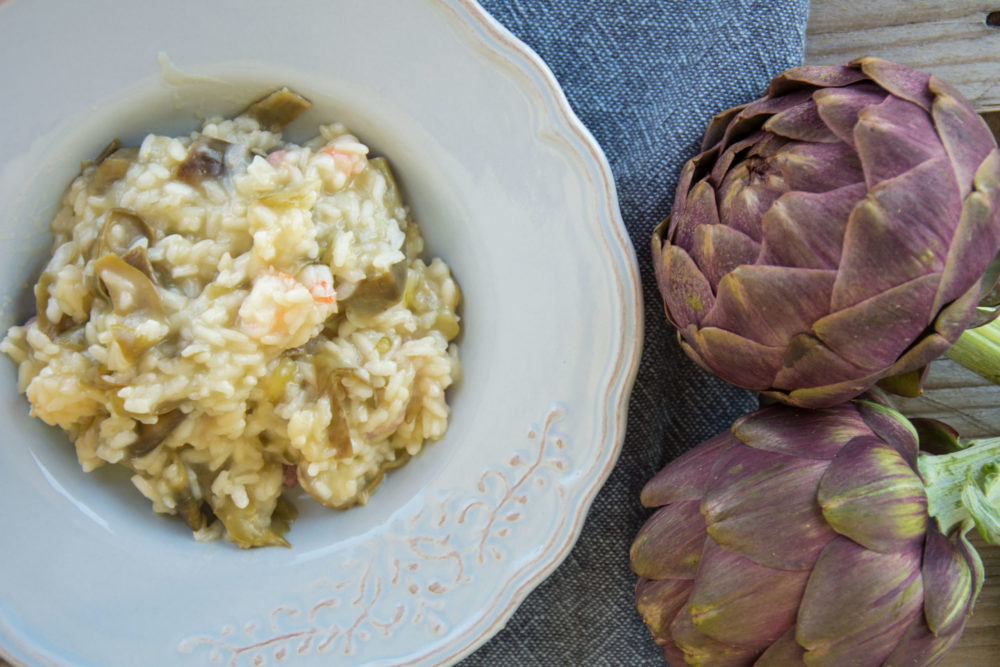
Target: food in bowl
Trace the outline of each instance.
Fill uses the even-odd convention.
[[[458,378],[459,289],[444,260],[422,260],[423,240],[384,158],[367,156],[370,150],[341,124],[321,125],[318,136],[300,146],[281,139],[283,127],[310,106],[306,99],[284,88],[254,103],[232,119],[212,118],[191,136],[174,138],[150,134],[135,148],[113,143],[70,184],[52,224],[53,252],[34,289],[37,313],[25,325],[12,327],[0,346],[18,365],[18,380],[35,416],[64,430],[74,443],[79,462],[87,472],[106,464],[122,465],[156,512],[181,515],[199,540],[226,536],[242,548],[283,544],[295,510],[282,491],[298,485],[320,504],[340,510],[365,502],[387,469],[399,466],[446,432],[449,416],[445,390]]]

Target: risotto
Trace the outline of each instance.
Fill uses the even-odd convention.
[[[35,416],[66,431],[86,472],[110,462],[130,469],[133,483],[159,513],[181,515],[200,540],[225,535],[241,547],[288,544],[283,536],[296,513],[282,492],[298,485],[322,505],[341,510],[366,501],[386,470],[400,465],[446,431],[449,415],[445,392],[460,372],[457,351],[459,289],[442,259],[422,260],[423,241],[402,200],[385,159],[368,157],[368,148],[339,123],[319,127],[319,137],[298,146],[282,140],[281,129],[310,105],[304,98],[282,88],[231,119],[212,118],[188,137],[147,136],[138,147],[110,146],[72,182],[52,223],[53,254],[35,286],[37,314],[24,325],[11,327],[0,348],[18,364],[18,380]]]

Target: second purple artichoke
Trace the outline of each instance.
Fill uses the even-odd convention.
[[[879,403],[861,399],[817,412],[779,405],[740,418],[730,430],[701,444],[664,468],[642,491],[642,504],[659,508],[640,530],[631,549],[631,565],[638,576],[636,605],[669,664],[772,667],[917,666],[934,664],[959,638],[983,580],[982,562],[963,534],[974,522],[992,542],[999,537],[986,529],[997,523],[997,456],[1000,439],[943,456],[919,455],[916,430],[901,414]]]

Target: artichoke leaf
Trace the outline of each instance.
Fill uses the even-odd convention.
[[[795,624],[798,602],[807,584],[809,570],[791,571],[772,568],[728,550],[708,539],[694,586],[690,596],[688,609],[694,626],[697,630],[723,643],[761,651],[777,640]]]
[[[769,646],[754,663],[754,667],[787,667],[805,665],[804,659],[805,651],[795,640],[795,628],[792,627],[780,638]]]
[[[929,418],[911,418],[911,422],[918,436],[919,451],[936,455],[946,454],[959,451],[966,448],[970,445],[960,440],[958,431],[949,425],[941,421]]]
[[[331,421],[327,428],[328,444],[335,458],[348,458],[354,454],[350,429],[345,412],[340,401],[331,400]]]
[[[923,543],[928,524],[928,500],[922,479],[899,451],[874,437],[859,437],[848,442],[831,462],[820,482],[816,497],[825,519],[835,531],[874,551],[886,553],[915,548]]]
[[[697,572],[706,538],[705,525],[701,512],[699,500],[673,502],[660,509],[648,519],[639,531],[630,549],[630,565],[633,571],[640,576],[653,579],[672,578],[693,578]]]
[[[138,152],[138,147],[124,147],[120,138],[116,137],[109,141],[93,160],[83,162],[81,166],[81,172],[86,174],[88,168],[91,181],[91,186],[96,193],[103,194],[111,184],[125,176],[130,165],[135,162]]]
[[[924,548],[922,574],[924,585],[924,615],[928,627],[934,635],[944,635],[960,632],[964,624],[973,591],[973,571],[958,546],[941,533],[935,528],[928,530]]]
[[[84,166],[88,166],[92,164],[99,166],[108,158],[121,148],[123,145],[120,138],[115,137],[104,146],[92,163],[84,162]]]
[[[123,255],[123,260],[128,264],[141,272],[154,283],[158,284],[156,275],[148,256],[148,253],[145,247],[140,245],[133,248]]]
[[[844,537],[838,537],[827,545],[813,569],[799,608],[796,629],[796,640],[807,650],[806,663],[819,665],[880,664],[890,654],[912,620],[921,613],[923,598],[922,578],[919,574],[923,548],[891,553],[871,551]]]
[[[743,447],[733,447],[720,454],[700,507],[710,537],[725,548],[766,566],[782,571],[805,570],[812,566],[822,549],[836,534],[826,522],[815,501],[817,488],[829,462]],[[761,540],[760,535],[769,535],[769,540]]]
[[[675,616],[680,612],[686,613],[686,603],[694,583],[692,579],[680,578],[669,578],[656,580],[640,578],[636,585],[635,596],[636,606],[646,625],[655,636],[666,633]]]
[[[750,664],[759,651],[743,647],[736,646],[719,641],[699,631],[693,624],[691,614],[685,609],[676,615],[670,627],[670,633],[675,643],[684,654],[685,661],[690,665],[698,667],[741,667]]]
[[[894,650],[884,662],[882,667],[909,667],[913,665],[936,665],[940,659],[958,640],[961,636],[961,631],[936,635],[930,631],[924,618],[919,616],[914,619]]]
[[[915,471],[917,467],[917,458],[922,437],[917,425],[889,405],[878,401],[876,394],[870,393],[852,402],[866,426],[870,428],[875,435],[896,449]]]
[[[108,368],[112,370],[122,371],[132,364],[149,349],[165,338],[169,332],[162,303],[156,287],[148,276],[116,254],[108,254],[93,263],[98,282],[120,320],[110,324],[108,328],[112,335],[112,342],[109,348]]]
[[[900,396],[914,398],[920,395],[923,391],[923,383],[929,370],[929,366],[925,366],[897,375],[885,376],[876,383],[879,388],[890,393]]]
[[[724,450],[732,446],[735,440],[730,431],[724,431],[698,446],[689,450],[673,461],[645,484],[641,491],[640,500],[644,507],[656,507],[679,500],[700,500],[711,478],[710,474],[715,461]]]

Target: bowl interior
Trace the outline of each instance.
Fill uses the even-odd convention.
[[[462,403],[468,387],[476,383],[490,336],[480,294],[490,283],[474,226],[462,223],[463,210],[446,168],[453,163],[432,153],[440,149],[405,111],[385,104],[372,105],[371,92],[347,82],[321,85],[294,71],[261,71],[259,64],[250,72],[239,66],[195,77],[174,73],[175,82],[166,86],[163,76],[152,76],[60,124],[44,141],[45,148],[25,161],[35,163],[26,171],[4,173],[5,187],[21,191],[22,195],[5,201],[0,232],[8,242],[8,261],[0,271],[0,325],[5,329],[34,315],[34,300],[31,287],[51,253],[48,224],[69,181],[77,174],[80,163],[97,155],[108,142],[117,137],[126,145],[137,145],[148,132],[179,137],[198,129],[205,118],[237,114],[245,105],[283,84],[308,97],[314,105],[287,128],[283,136],[298,143],[316,135],[318,125],[341,120],[370,147],[372,155],[386,156],[425,239],[427,257],[439,256],[449,263],[463,291],[461,353],[465,373],[448,391],[455,418],[443,441],[427,444],[423,452],[401,468],[391,472],[367,505],[342,512],[326,510],[301,493],[293,499],[300,514],[288,537],[299,552],[324,548],[362,534],[383,521],[433,480],[472,424]],[[116,533],[135,533],[134,537],[156,540],[161,531],[191,541],[183,522],[157,520],[124,471],[108,466],[88,476],[80,471],[69,439],[57,428],[48,427],[29,417],[26,398],[17,393],[10,360],[0,360],[8,368],[7,381],[0,383],[1,416],[11,437],[26,445],[20,452],[7,452],[38,486],[50,485],[70,510]],[[194,544],[190,549],[214,548]]]

